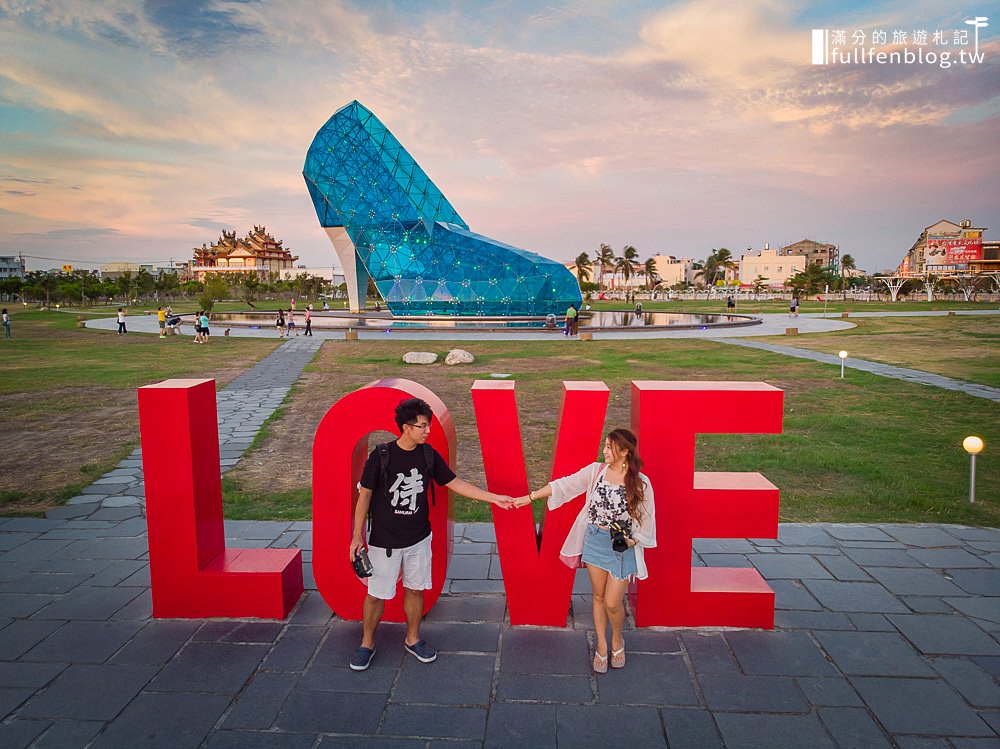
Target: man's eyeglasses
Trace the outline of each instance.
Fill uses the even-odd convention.
[[[406,422],[405,424],[419,430],[424,431],[429,431],[431,427],[430,422],[422,424]]]

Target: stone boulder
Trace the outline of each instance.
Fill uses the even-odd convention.
[[[467,351],[459,349],[455,349],[448,352],[444,363],[447,365],[466,364],[473,363],[475,360],[473,355]]]
[[[407,352],[403,357],[404,363],[411,364],[432,364],[436,362],[438,358],[438,354],[431,352]]]

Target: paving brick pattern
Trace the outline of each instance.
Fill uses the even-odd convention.
[[[144,520],[9,518],[0,522],[0,747],[27,746],[297,747],[358,746],[520,746],[821,747],[981,747],[1000,742],[1000,530],[954,526],[850,525],[781,525],[778,540],[701,540],[696,543],[693,564],[740,563],[758,568],[777,591],[776,630],[633,628],[629,614],[627,668],[597,676],[589,669],[594,637],[587,582],[578,579],[566,628],[511,627],[496,573],[499,567],[492,525],[459,525],[445,593],[424,622],[422,633],[441,653],[435,664],[421,664],[402,651],[403,626],[387,623],[378,629],[376,658],[368,672],[353,673],[346,665],[359,640],[359,625],[334,616],[311,582],[312,523],[226,521],[228,543],[302,548],[308,591],[287,620],[152,620]]]
[[[250,445],[261,426],[280,404],[305,367],[321,346],[323,339],[295,338],[288,341],[217,393],[217,405],[221,469],[223,473],[231,469]],[[81,494],[68,500],[66,505],[50,511],[47,517],[62,519],[84,519],[115,521],[142,517],[145,513],[145,496],[142,475],[141,448],[137,448],[113,469],[82,490]]]

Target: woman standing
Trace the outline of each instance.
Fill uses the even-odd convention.
[[[11,327],[10,316],[7,308],[2,308],[2,319],[5,332],[5,338],[12,338],[11,331]]]
[[[210,332],[209,325],[208,310],[205,310],[200,313],[201,335],[201,342],[205,344],[209,343]]]
[[[654,495],[650,482],[640,471],[642,464],[635,435],[628,429],[618,428],[608,434],[603,447],[604,463],[595,462],[566,477],[555,480],[515,501],[515,506],[525,506],[535,499],[548,497],[548,509],[555,509],[586,491],[585,502],[568,535],[560,554],[562,561],[573,567],[586,565],[592,586],[596,644],[592,670],[598,673],[606,673],[609,663],[606,629],[609,619],[612,627],[610,666],[614,668],[625,667],[624,620],[624,595],[630,581],[648,577],[642,550],[656,546]]]

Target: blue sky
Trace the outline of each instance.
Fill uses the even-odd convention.
[[[992,228],[987,237],[1000,238],[998,103],[1000,99],[1000,15],[979,33],[983,63],[943,69],[935,65],[812,66],[809,29],[946,30],[967,29],[964,19],[990,15],[988,5],[947,7],[935,2],[648,2],[267,2],[0,0],[0,255],[20,252],[57,259],[30,261],[31,268],[88,261],[185,259],[225,228],[243,233],[262,223],[310,265],[329,265],[334,255],[316,219],[300,174],[313,135],[334,111],[355,97],[375,112],[432,177],[474,231],[564,261],[604,244],[636,246],[644,258],[657,252],[701,258],[719,246],[738,252],[808,238],[837,244],[868,271],[894,266],[923,227],[945,217]]]

